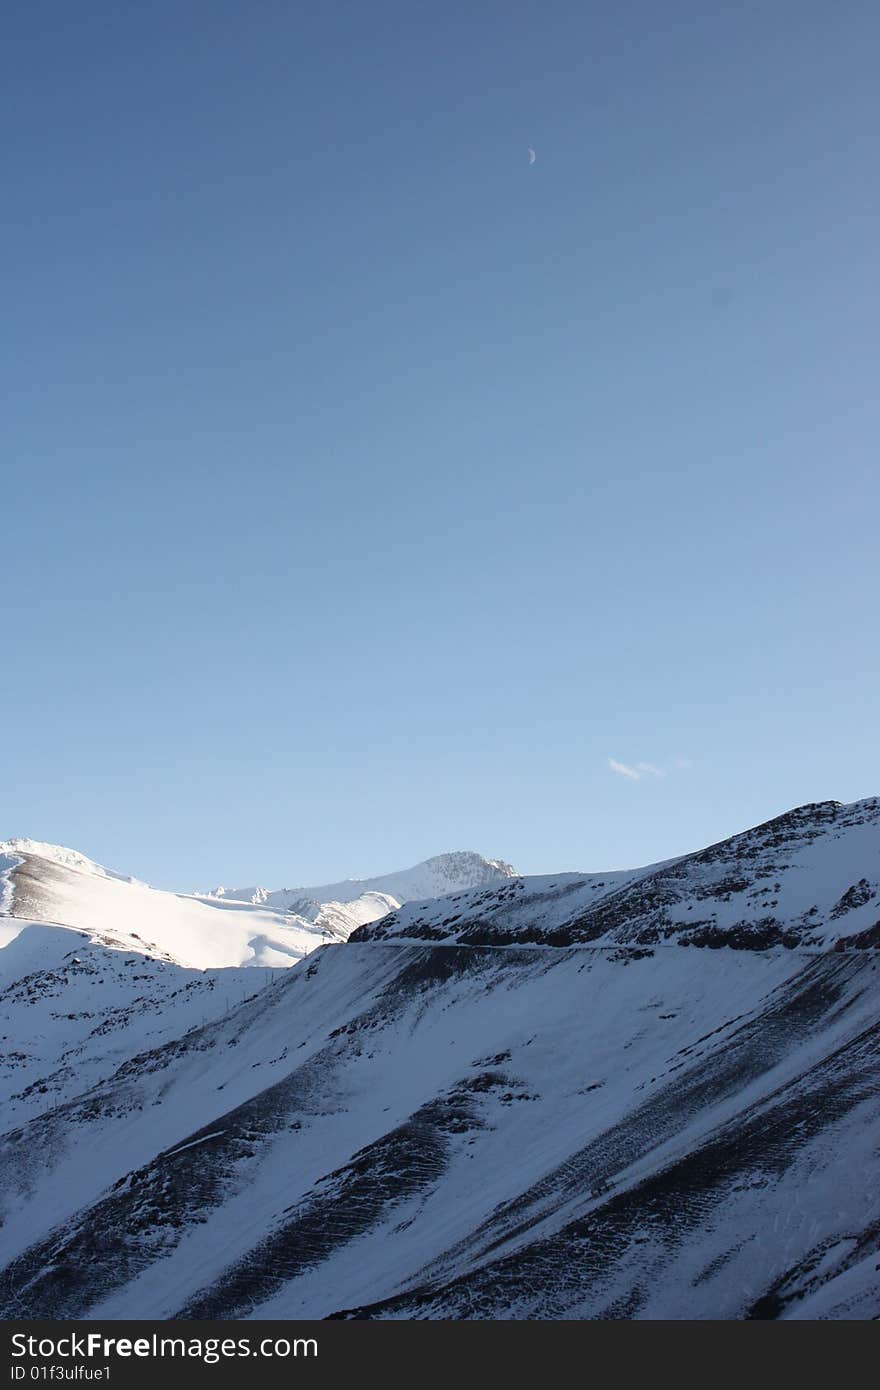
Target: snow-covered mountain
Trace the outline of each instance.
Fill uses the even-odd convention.
[[[22,955],[7,971],[2,1039],[58,1037],[57,1082],[18,1101],[0,1141],[4,1182],[0,1306],[6,1316],[61,1317],[661,1318],[874,1317],[880,1313],[880,801],[805,807],[707,850],[630,874],[550,876],[473,889],[431,906],[410,903],[284,970],[227,969],[199,973],[213,988],[187,992],[196,975],[181,964],[78,935],[30,925],[0,955]],[[120,990],[139,974],[107,1035],[104,1060],[91,1037],[84,1065],[74,1001]],[[47,971],[41,937],[51,937],[57,963]]]
[[[274,890],[256,887],[233,890],[216,888],[214,896],[299,912],[303,906],[312,903],[333,903],[347,904],[375,893],[390,896],[398,904],[439,898],[463,890],[496,885],[518,876],[511,865],[501,860],[487,859],[473,851],[458,851],[433,857],[407,869],[365,879],[350,879],[324,885]]]
[[[302,902],[302,912],[278,910],[268,904],[164,892],[106,869],[73,850],[17,838],[0,843],[0,943],[13,939],[28,921],[59,925],[85,932],[96,942],[145,954],[196,969],[249,965],[288,966],[328,939],[345,940],[352,930],[400,905],[397,899],[372,891],[343,903],[327,900]]]

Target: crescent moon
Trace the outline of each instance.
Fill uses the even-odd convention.
[[[533,147],[528,147],[528,160],[530,165],[534,164],[536,160],[536,152]]]

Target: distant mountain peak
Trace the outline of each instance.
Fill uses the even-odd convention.
[[[371,893],[384,894],[401,904],[414,901],[424,901],[462,891],[500,884],[518,876],[512,865],[500,859],[489,859],[472,850],[456,850],[431,857],[409,868],[368,878],[352,878],[332,883],[267,890],[257,886],[238,889],[217,889],[214,895],[229,900],[264,905],[277,910],[302,912],[302,902],[346,904]]]

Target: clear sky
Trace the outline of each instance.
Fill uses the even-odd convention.
[[[57,841],[165,887],[293,883],[390,870],[447,849],[471,847],[531,872],[630,866],[689,850],[806,801],[880,793],[878,587],[880,7],[872,0],[635,0],[311,0],[14,1],[3,7],[2,75],[2,634],[0,833]]]

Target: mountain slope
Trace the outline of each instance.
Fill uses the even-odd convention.
[[[745,1316],[781,1286],[809,1287],[811,1268],[851,1272],[867,1257],[880,1214],[874,1164],[880,1133],[878,975],[874,953],[614,952],[592,948],[493,948],[363,944],[328,947],[219,1021],[140,1058],[77,1100],[5,1136],[1,1149],[9,1201],[3,1244],[13,1257],[0,1284],[6,1310],[37,1316],[324,1316],[354,1308],[369,1316]],[[853,1297],[859,1312],[877,1289],[862,1279]]]
[[[712,1317],[871,1317],[879,1313],[880,975],[875,889],[880,833],[877,802],[808,807],[692,856],[629,875],[548,878],[467,894],[429,909],[405,907],[342,944],[329,944],[198,1026],[148,1047],[1,1136],[5,1205],[0,1303],[7,1317]],[[481,933],[493,944],[456,939]]]
[[[184,968],[171,961],[134,950],[110,947],[96,937],[67,928],[28,923],[0,954],[0,1112],[3,1129],[45,1112],[78,1095],[114,1073],[121,1064],[144,1051],[176,1039],[189,1030],[223,1014],[275,978],[276,970],[247,968],[206,971]]]

